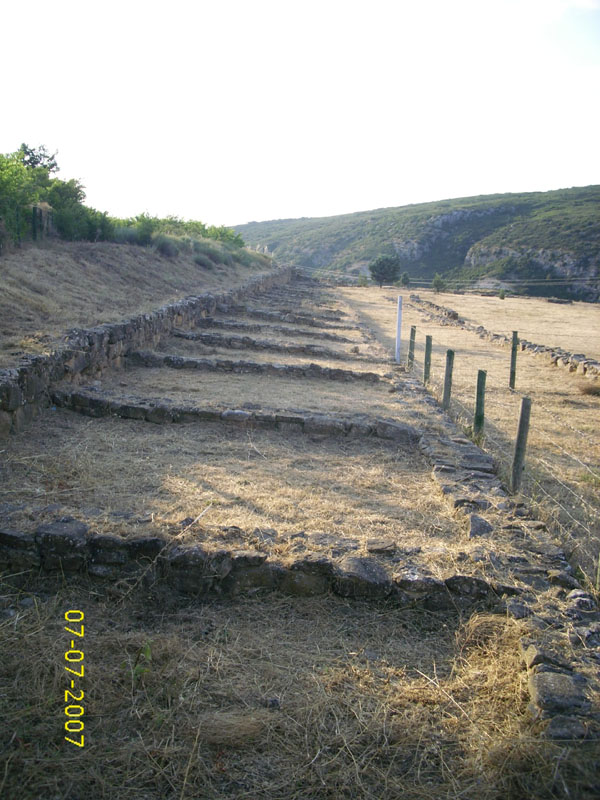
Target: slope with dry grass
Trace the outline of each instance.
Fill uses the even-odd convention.
[[[213,265],[210,270],[195,263],[193,252],[183,252],[172,258],[165,258],[151,248],[105,243],[50,243],[39,246],[28,246],[0,258],[0,367],[14,365],[23,354],[49,352],[58,344],[68,329],[75,327],[91,327],[100,323],[117,321],[154,310],[159,306],[186,296],[240,285],[251,276],[273,269],[270,260],[258,254],[247,254],[250,267],[238,263]],[[231,261],[222,247],[224,261]],[[218,244],[212,243],[213,250],[218,251]]]

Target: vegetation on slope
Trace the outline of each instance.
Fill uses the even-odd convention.
[[[23,143],[18,151],[0,156],[0,253],[31,239],[35,240],[48,231],[70,241],[113,241],[121,243],[144,245],[157,244],[163,255],[176,255],[179,249],[177,240],[167,243],[166,236],[213,239],[241,248],[244,244],[243,239],[230,228],[222,226],[207,226],[198,220],[185,220],[172,216],[163,219],[143,214],[124,219],[115,218],[84,205],[85,191],[81,183],[74,179],[63,181],[53,175],[60,170],[54,154],[49,154],[44,146],[33,148]]]
[[[280,260],[310,269],[356,274],[378,255],[397,255],[412,281],[429,283],[436,272],[456,283],[477,280],[487,276],[522,282],[526,289],[540,293],[539,282],[548,280],[554,294],[573,287],[573,281],[585,282],[586,291],[593,291],[600,268],[600,185],[541,193],[505,194],[456,199],[362,212],[334,217],[247,223],[235,228],[250,244],[266,246]]]

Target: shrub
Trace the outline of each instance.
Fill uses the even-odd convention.
[[[504,300],[506,296],[506,293],[504,289],[500,289],[498,293],[498,295],[499,299]]]
[[[139,244],[137,228],[125,226],[115,227],[113,239],[116,243],[123,244],[130,244],[132,245]]]
[[[193,260],[195,264],[211,271],[214,267],[214,262],[207,256],[201,253],[195,255]]]
[[[446,283],[440,274],[436,273],[433,278],[432,282],[432,286],[433,290],[437,293],[443,291],[446,287]]]
[[[205,240],[199,240],[194,243],[194,253],[203,255],[212,261],[216,265],[220,264],[231,265],[232,261],[231,255],[218,246]]]
[[[163,234],[159,234],[154,237],[153,243],[157,251],[163,256],[169,258],[175,258],[179,253],[179,245],[177,240],[173,237]]]
[[[579,391],[583,394],[593,396],[600,396],[600,382],[594,381],[579,384]]]
[[[369,285],[369,281],[367,276],[363,274],[362,274],[358,276],[357,284],[358,286],[363,288],[368,286]]]

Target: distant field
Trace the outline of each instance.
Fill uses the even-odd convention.
[[[600,359],[600,304],[577,302],[570,304],[550,303],[541,298],[508,297],[504,300],[473,294],[436,293],[418,288],[415,292],[424,299],[456,310],[467,321],[481,325],[496,333],[510,335],[516,329],[521,337],[535,343],[561,348],[574,353],[583,353],[591,358]]]

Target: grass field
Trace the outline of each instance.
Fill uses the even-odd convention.
[[[533,401],[526,470],[522,490],[561,538],[568,552],[583,570],[592,586],[596,585],[596,570],[600,549],[600,509],[598,501],[600,482],[600,440],[598,436],[600,397],[582,394],[578,388],[585,381],[526,352],[518,354],[516,392],[509,391],[510,348],[497,346],[467,331],[428,320],[406,297],[404,302],[402,359],[406,359],[408,335],[412,324],[417,326],[415,373],[422,376],[425,335],[433,336],[431,387],[440,397],[444,378],[446,349],[455,350],[452,411],[467,429],[472,425],[478,369],[487,371],[485,447],[498,459],[506,479],[509,474],[522,396],[528,395]],[[581,352],[593,350],[599,339],[589,330],[578,338],[561,338],[558,330],[580,330],[580,304],[558,305],[520,299],[514,301],[511,315],[520,310],[520,320],[509,316],[506,331],[519,320],[518,331],[527,330],[531,340],[544,345],[553,335],[555,343],[566,348],[576,341],[582,346]],[[348,301],[370,325],[391,353],[394,349],[397,294],[385,289],[340,289]],[[492,331],[501,332],[498,316],[484,316],[489,304],[503,304],[502,300],[464,296],[439,297],[432,294],[436,303],[443,304],[455,297],[452,307]],[[539,314],[540,306],[549,307],[554,323]],[[600,310],[592,306],[587,313],[592,320]]]
[[[501,301],[498,297],[490,297],[474,294],[437,293],[420,289],[416,291],[422,299],[454,309],[467,321],[484,327],[493,332],[511,336],[514,330],[518,330],[520,338],[539,344],[560,348],[573,353],[582,353],[593,359],[600,359],[600,305],[580,302],[565,304],[550,303],[541,298],[508,297]]]

